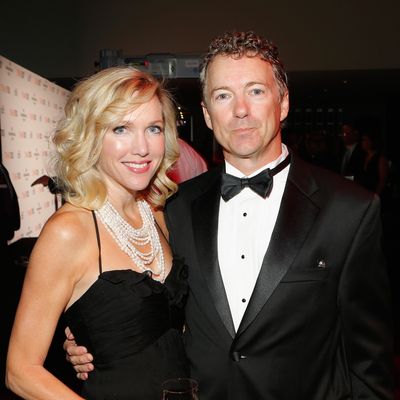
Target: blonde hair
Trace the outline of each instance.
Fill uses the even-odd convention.
[[[75,205],[90,209],[98,209],[103,205],[107,197],[106,186],[97,168],[105,133],[119,124],[124,116],[150,100],[155,96],[160,100],[165,127],[164,131],[165,139],[165,155],[159,168],[147,188],[137,195],[147,200],[156,208],[162,208],[167,198],[177,191],[177,185],[167,177],[167,172],[179,156],[179,149],[177,140],[176,111],[172,98],[162,85],[155,77],[131,67],[125,66],[108,68],[80,81],[75,87],[65,107],[65,117],[59,124],[53,138],[56,150],[53,166],[58,185],[63,194],[65,200]]]

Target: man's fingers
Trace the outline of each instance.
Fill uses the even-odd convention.
[[[64,333],[65,331],[65,336],[66,334],[67,339],[72,340],[74,340],[74,336],[71,331],[69,327],[66,327]]]
[[[91,363],[93,360],[93,358],[91,354],[84,352],[83,355],[68,355],[67,361],[71,362],[74,366],[80,365],[84,366]],[[87,369],[84,369],[84,371],[87,371]]]
[[[79,357],[85,355],[89,356],[89,357],[86,362],[90,362],[92,361],[92,357],[89,353],[88,355],[88,350],[83,346],[77,346],[76,344],[72,345],[71,343],[71,345],[66,347],[65,349],[69,356],[72,357]]]
[[[71,348],[78,345],[76,344],[75,340],[66,339],[63,344],[63,348],[68,354],[68,350],[71,346]]]
[[[74,366],[73,367],[76,373],[84,373],[91,372],[94,368],[93,364],[89,362],[83,363],[82,360],[78,360],[80,361],[76,364],[73,363],[73,360],[71,360]],[[77,358],[76,356],[75,358]]]
[[[77,373],[77,378],[81,380],[87,380],[88,378],[88,374],[86,373]]]

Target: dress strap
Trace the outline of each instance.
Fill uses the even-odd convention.
[[[97,220],[94,210],[91,210],[94,222],[96,233],[96,237],[98,246],[99,254],[99,272],[101,275],[102,271],[102,265],[101,250],[101,246],[100,235]]]

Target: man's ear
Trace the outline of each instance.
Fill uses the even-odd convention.
[[[286,91],[282,98],[281,103],[280,121],[282,121],[287,117],[289,110],[289,95],[288,91]]]
[[[213,129],[212,126],[211,118],[208,111],[207,107],[204,101],[202,101],[201,104],[203,112],[204,119],[206,124],[208,128],[212,130]]]

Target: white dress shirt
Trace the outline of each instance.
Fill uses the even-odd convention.
[[[251,296],[260,271],[263,259],[268,247],[273,229],[274,229],[289,171],[289,165],[273,177],[273,187],[269,196],[265,199],[260,196],[247,187],[243,189],[240,193],[227,202],[221,198],[220,202],[218,228],[218,261],[235,328],[237,330]],[[289,155],[286,146],[282,143],[282,153],[277,159],[259,169],[248,177],[254,176],[266,168],[273,168]],[[244,177],[243,173],[225,161],[226,172],[240,178]]]

